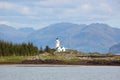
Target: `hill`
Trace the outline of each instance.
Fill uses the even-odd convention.
[[[54,42],[57,36],[58,37],[59,37],[62,42],[60,43],[64,46],[68,48],[76,49],[81,51],[90,52],[96,51],[103,52],[107,52],[109,49],[109,47],[118,42],[119,42],[120,38],[120,32],[119,34],[120,29],[110,27],[109,25],[96,23],[88,25],[80,25],[68,23],[57,23],[59,24],[54,24],[46,27],[35,32],[29,36],[29,40],[35,43],[36,45],[41,46],[50,45],[48,46],[54,47]]]
[[[110,46],[109,52],[115,53],[116,54],[120,54],[120,43],[119,43],[117,44],[116,44],[111,47]]]
[[[116,28],[112,28],[112,27],[106,24],[95,23],[88,25],[83,24],[81,25],[69,23],[56,23],[58,24],[53,24],[41,29],[36,30],[28,29],[15,29],[12,27],[5,25],[0,25],[0,38],[8,41],[17,42],[33,42],[36,46],[41,47],[41,46],[44,47],[47,45],[51,47],[55,47],[55,45],[54,45],[56,37],[60,37],[59,38],[61,42],[61,45],[67,48],[75,49],[80,51],[91,52],[104,52],[102,53],[108,52],[110,47],[115,44],[120,42],[120,29]],[[2,26],[4,27],[1,27]]]
[[[29,29],[29,28],[15,29],[14,27],[6,25],[0,24],[0,39],[3,40],[10,42],[17,43],[21,43],[27,41],[27,39],[26,39],[29,34],[31,33]],[[26,30],[26,31],[25,32],[25,30]]]
[[[22,32],[23,32],[28,35],[36,30],[33,30],[35,29],[28,27],[23,28],[17,29]]]

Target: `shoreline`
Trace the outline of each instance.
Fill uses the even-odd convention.
[[[27,67],[25,68],[30,67],[76,67],[89,66],[97,66],[95,67],[100,66],[108,66],[113,67],[111,66],[120,67],[117,65],[72,65],[58,64],[3,64],[5,65],[0,65],[1,66],[8,66],[13,67],[11,66],[20,67]]]
[[[91,66],[120,66],[120,60],[87,60],[73,61],[66,62],[61,60],[48,59],[44,60],[38,59],[40,60],[26,60],[19,62],[0,62],[0,65],[17,65],[15,64],[22,65],[76,65]]]
[[[78,64],[80,65],[76,64],[0,64],[0,66],[7,66],[5,65],[14,66],[15,65],[17,67],[66,67],[79,66],[120,66],[120,65],[92,65],[88,64],[90,65],[86,64],[87,65],[83,64]]]

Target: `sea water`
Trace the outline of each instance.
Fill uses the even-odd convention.
[[[67,65],[0,65],[0,80],[120,80],[120,67],[118,66],[89,66]]]

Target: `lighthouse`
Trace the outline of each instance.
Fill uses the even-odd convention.
[[[56,39],[56,43],[54,44],[56,44],[56,48],[59,48],[60,46],[60,41],[57,37]]]
[[[59,52],[65,52],[66,51],[65,48],[60,46],[60,41],[57,37],[56,40],[55,44],[56,48],[56,51]]]

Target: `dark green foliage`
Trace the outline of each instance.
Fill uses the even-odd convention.
[[[50,50],[49,46],[46,46],[44,50],[46,52],[50,52]]]
[[[115,55],[111,52],[109,52],[105,54],[108,56]]]
[[[0,56],[29,56],[36,55],[38,51],[38,48],[33,45],[33,44],[29,42],[29,43],[15,44],[10,43],[3,41],[0,40]]]
[[[92,55],[97,56],[102,54],[98,52],[90,52],[87,54],[94,56]]]
[[[48,46],[46,46],[44,50],[44,52],[53,53],[55,52],[55,49],[52,49]]]
[[[43,53],[44,51],[42,47],[40,47],[39,53]]]
[[[0,56],[26,56],[39,55],[37,54],[46,52],[50,53],[54,53],[55,49],[52,49],[48,46],[47,46],[43,49],[41,46],[39,51],[38,48],[33,45],[33,44],[29,42],[29,43],[15,44],[7,42],[0,40]]]

